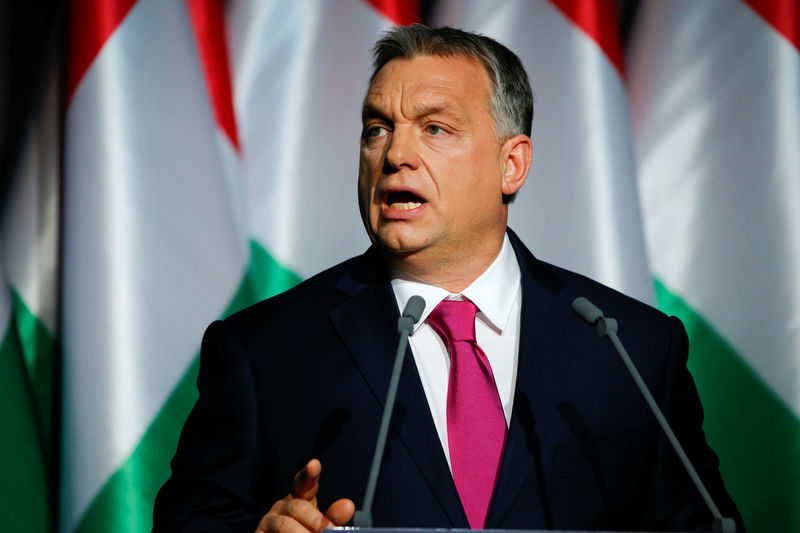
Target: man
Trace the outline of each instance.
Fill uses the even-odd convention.
[[[395,527],[612,529],[631,530],[708,529],[712,518],[610,345],[575,316],[569,306],[576,296],[586,296],[625,325],[625,340],[641,372],[724,514],[739,516],[717,472],[717,460],[701,433],[702,409],[686,367],[687,339],[679,321],[585,278],[536,260],[506,226],[509,203],[526,179],[531,162],[532,96],[524,70],[515,55],[491,39],[457,30],[416,25],[392,31],[375,45],[375,67],[363,105],[358,194],[362,218],[373,245],[366,253],[318,275],[287,292],[210,326],[203,341],[198,401],[184,428],[169,478],[156,501],[155,529],[306,532],[348,523],[364,491],[392,363],[398,313],[413,294],[422,294],[427,304],[411,338],[412,357],[406,358],[374,507],[374,525]]]

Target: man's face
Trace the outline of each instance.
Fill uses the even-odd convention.
[[[489,105],[491,88],[488,76],[480,62],[461,57],[421,56],[411,59],[393,59],[381,69],[369,88],[364,102],[359,177],[359,201],[362,217],[371,239],[383,249],[399,267],[405,263],[425,267],[456,265],[474,253],[495,254],[499,251],[506,225],[507,207],[503,202],[504,147],[495,136]]]

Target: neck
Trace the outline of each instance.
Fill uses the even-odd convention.
[[[498,256],[502,248],[503,238],[498,241],[480,248],[476,247],[469,250],[445,257],[441,253],[433,258],[424,257],[419,253],[413,253],[405,255],[384,254],[386,261],[394,268],[418,280],[444,289],[451,293],[456,294],[460,293],[470,285],[487,270]]]

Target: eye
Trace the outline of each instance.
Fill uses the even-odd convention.
[[[442,134],[445,133],[445,130],[439,126],[431,124],[431,125],[426,126],[426,132],[432,135],[437,136]]]
[[[367,139],[375,138],[384,136],[388,133],[386,127],[378,125],[371,126],[366,126],[364,132],[364,138]]]

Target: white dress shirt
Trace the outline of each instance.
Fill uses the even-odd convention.
[[[506,235],[499,255],[484,273],[459,294],[453,294],[442,288],[425,283],[397,270],[393,271],[391,283],[398,306],[402,310],[412,295],[420,295],[425,301],[425,308],[409,339],[414,358],[445,456],[450,464],[447,430],[447,393],[449,378],[450,358],[445,344],[426,321],[427,317],[443,299],[470,300],[476,305],[479,311],[476,316],[476,338],[478,344],[487,356],[493,372],[507,423],[510,421],[517,370],[521,303],[521,274],[514,252]]]

